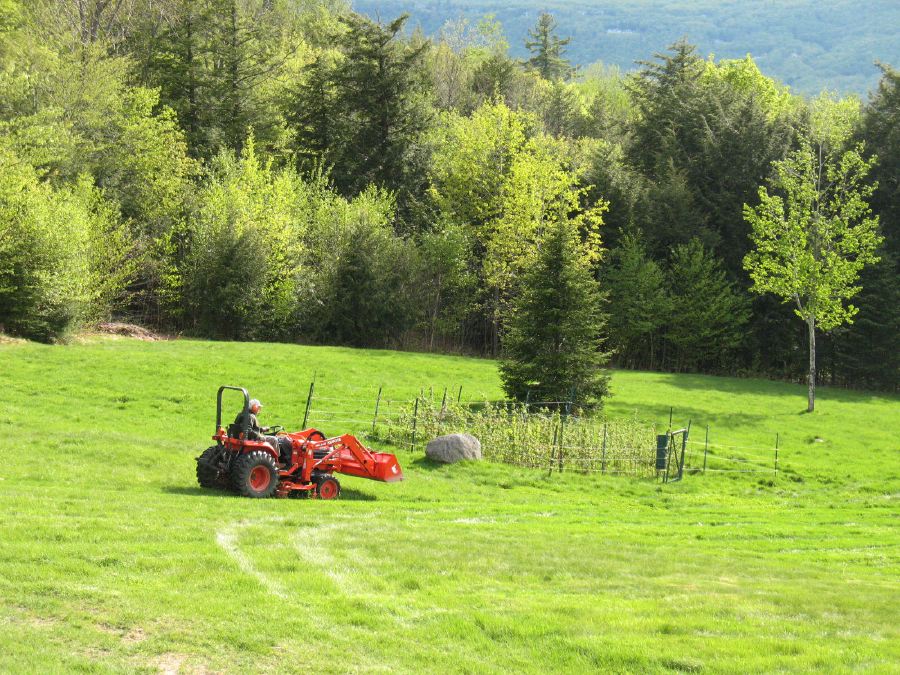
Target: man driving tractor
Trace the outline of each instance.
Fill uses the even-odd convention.
[[[280,443],[278,436],[265,435],[270,432],[271,428],[267,426],[260,427],[257,416],[263,406],[258,399],[252,399],[249,404],[249,424],[246,424],[249,428],[248,440],[255,440],[262,441],[267,443],[280,454],[283,462],[287,463],[291,455],[291,444],[289,439],[284,439],[285,443]],[[243,427],[245,423],[243,410],[236,416],[234,424],[239,427]]]

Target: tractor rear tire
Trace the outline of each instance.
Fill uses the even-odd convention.
[[[269,498],[275,493],[279,480],[278,472],[275,461],[269,453],[257,450],[240,456],[235,459],[231,472],[232,486],[243,496],[254,498]]]
[[[214,465],[214,460],[219,449],[218,446],[211,446],[204,451],[197,459],[196,475],[199,485],[204,488],[223,489],[227,489],[228,485],[228,476]]]
[[[328,500],[337,498],[340,494],[340,484],[334,477],[330,476],[321,479],[317,482],[316,493],[319,499]]]

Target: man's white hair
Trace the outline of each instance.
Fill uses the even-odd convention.
[[[252,399],[249,404],[250,409],[252,409],[255,407],[259,407],[259,408],[263,407],[261,403],[258,399]]]

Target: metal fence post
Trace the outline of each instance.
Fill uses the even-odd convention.
[[[666,432],[666,472],[663,478],[663,483],[669,483],[669,468],[672,464],[672,447],[675,443],[672,434],[672,429]]]
[[[372,427],[372,433],[375,434],[376,425],[382,393],[382,386],[380,386],[377,395],[374,413]]]
[[[707,423],[706,428],[704,450],[703,468],[703,472],[705,475],[707,464],[708,443],[709,433],[709,426]]]
[[[304,429],[306,429],[310,410],[314,392],[314,381],[310,383],[310,387],[306,404],[303,422],[301,426]]]
[[[687,427],[682,434],[682,441],[681,456],[678,471],[678,480],[683,479],[683,472],[685,461],[686,449],[690,432],[691,420],[689,420]]]
[[[550,448],[549,459],[548,477],[552,474],[557,438],[558,434],[558,430],[556,426],[554,426],[553,433],[553,437]]]
[[[561,418],[560,427],[558,449],[559,447],[558,456],[558,470],[561,474],[563,471],[563,452],[564,432],[566,417],[564,414]]]
[[[411,449],[415,450],[416,443],[417,423],[417,419],[419,403],[419,397],[417,397],[415,401],[414,413],[412,423],[412,438]]]
[[[608,423],[604,422],[603,429],[602,445],[601,464],[601,474],[605,474],[606,464],[607,433],[607,424]]]
[[[774,470],[774,480],[777,480],[778,469],[779,449],[780,434],[776,433],[775,455]]]
[[[460,403],[461,399],[462,387],[463,389],[462,385],[460,385],[457,397],[457,403]]]

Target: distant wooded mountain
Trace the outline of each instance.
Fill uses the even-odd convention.
[[[558,22],[560,35],[573,37],[567,55],[575,64],[586,65],[600,60],[630,70],[635,60],[646,59],[683,36],[698,46],[700,53],[718,58],[739,58],[751,53],[763,72],[786,83],[799,92],[813,95],[825,88],[842,93],[856,92],[864,96],[876,86],[880,74],[874,61],[900,66],[900,3],[895,0],[818,0],[741,1],[717,0],[353,0],[354,9],[385,20],[407,11],[411,16],[411,26],[420,26],[427,34],[437,33],[445,22],[463,16],[473,20],[491,13],[502,23],[514,56],[525,56],[524,39],[542,11],[552,12]]]

